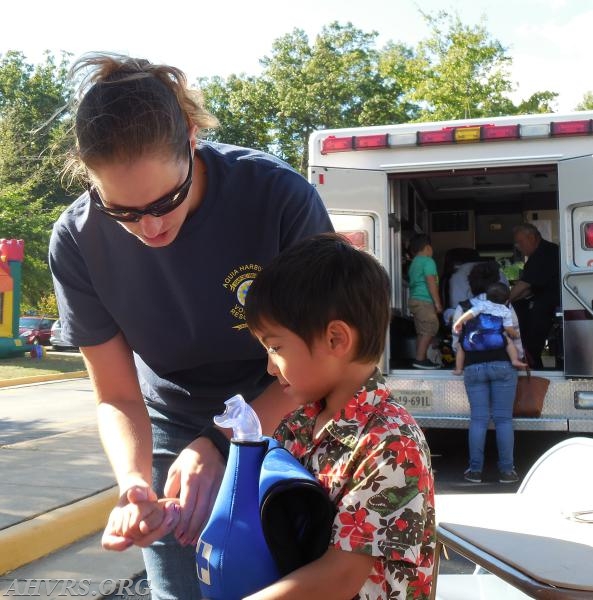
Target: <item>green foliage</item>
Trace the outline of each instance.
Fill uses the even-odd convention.
[[[67,105],[71,93],[67,83],[67,60],[64,55],[59,63],[48,53],[43,63],[35,66],[26,62],[22,53],[11,51],[0,57],[0,237],[25,240],[25,259],[23,265],[23,306],[35,307],[40,297],[52,290],[51,279],[47,263],[47,248],[52,225],[61,210],[71,200],[61,185],[59,174],[62,162],[61,154],[69,141],[69,121],[66,113],[59,117],[53,117]]]
[[[512,61],[499,41],[490,38],[484,23],[474,26],[465,26],[457,16],[453,16],[441,11],[436,16],[423,15],[431,29],[431,35],[418,44],[416,55],[409,61],[409,69],[413,74],[413,84],[409,94],[411,100],[421,103],[422,109],[419,118],[424,121],[457,119],[514,114],[525,111],[529,104],[530,112],[542,112],[549,109],[549,102],[556,95],[550,92],[537,92],[525,106],[514,106],[508,96],[514,89],[509,77],[509,70]]]
[[[67,58],[63,55],[59,65],[51,54],[47,54],[44,63],[34,66],[25,62],[22,53],[11,51],[0,58],[0,181],[3,186],[27,182],[29,191],[36,198],[44,197],[47,204],[59,204],[65,198],[57,175],[59,171],[60,152],[66,143],[69,128],[67,116],[52,118],[66,107],[71,93],[67,81]]]
[[[268,150],[272,140],[268,124],[271,120],[271,105],[268,100],[270,91],[264,81],[253,77],[231,75],[226,81],[221,77],[202,78],[197,81],[204,94],[207,107],[220,121],[220,127],[208,133],[207,139],[264,150]]]
[[[52,317],[58,316],[58,311],[57,300],[54,292],[52,292],[42,296],[39,300],[37,304],[37,310],[38,314],[45,315]]]
[[[581,102],[576,106],[576,110],[593,110],[593,91],[589,91],[585,93],[585,94]]]
[[[553,102],[557,98],[558,94],[553,92],[545,91],[543,92],[537,92],[525,100],[520,102],[518,106],[511,112],[508,114],[530,114],[554,112]]]

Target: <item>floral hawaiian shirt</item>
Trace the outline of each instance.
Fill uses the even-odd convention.
[[[306,467],[315,475],[329,494],[337,509],[331,539],[333,546],[344,551],[365,553],[376,557],[372,571],[355,600],[428,599],[431,591],[435,541],[434,485],[428,446],[421,430],[411,415],[393,399],[381,374],[377,370],[351,400],[329,420],[317,437],[312,437],[316,418],[323,408],[322,401],[305,405],[288,415],[276,430],[275,437]]]

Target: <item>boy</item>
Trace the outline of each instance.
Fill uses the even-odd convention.
[[[462,314],[453,325],[453,332],[459,335],[464,324],[482,314],[500,317],[506,343],[506,350],[513,366],[520,369],[528,366],[519,359],[519,352],[515,340],[520,341],[520,336],[514,325],[511,311],[508,307],[510,292],[509,287],[500,282],[490,285],[486,292],[486,300],[474,299],[472,307]],[[462,375],[465,358],[465,352],[461,343],[457,347],[454,375]]]
[[[268,351],[268,372],[277,377],[285,394],[301,406],[283,419],[274,436],[317,477],[329,494],[337,509],[329,547],[323,556],[252,595],[247,600],[318,597],[333,598],[340,589],[340,597],[381,599],[430,598],[435,537],[433,480],[428,446],[421,430],[409,413],[394,401],[376,364],[381,359],[390,318],[390,283],[386,272],[372,256],[355,248],[336,233],[314,236],[286,250],[261,271],[247,294],[245,309],[248,327]]]
[[[430,238],[424,234],[417,234],[410,239],[409,246],[409,251],[413,258],[408,270],[409,290],[409,309],[413,316],[417,338],[416,343],[416,354],[412,367],[422,369],[436,369],[441,367],[427,358],[427,351],[432,341],[439,329],[439,322],[438,313],[442,313],[442,306],[439,295],[437,279],[437,269],[436,264],[432,257],[433,251]]]

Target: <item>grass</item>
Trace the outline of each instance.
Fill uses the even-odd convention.
[[[0,358],[0,381],[8,379],[65,373],[85,370],[85,366],[81,355],[64,355],[57,353],[45,354],[42,359],[33,359],[27,354],[23,357]]]

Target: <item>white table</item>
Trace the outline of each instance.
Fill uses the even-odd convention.
[[[433,585],[433,598],[436,591],[436,581],[438,573],[438,561],[443,545],[450,548],[534,598],[565,599],[593,598],[593,524],[578,522],[569,517],[576,511],[592,508],[578,505],[571,501],[547,501],[539,496],[524,494],[472,494],[468,495],[441,495],[436,498],[437,534],[437,550],[435,556],[435,581]]]

